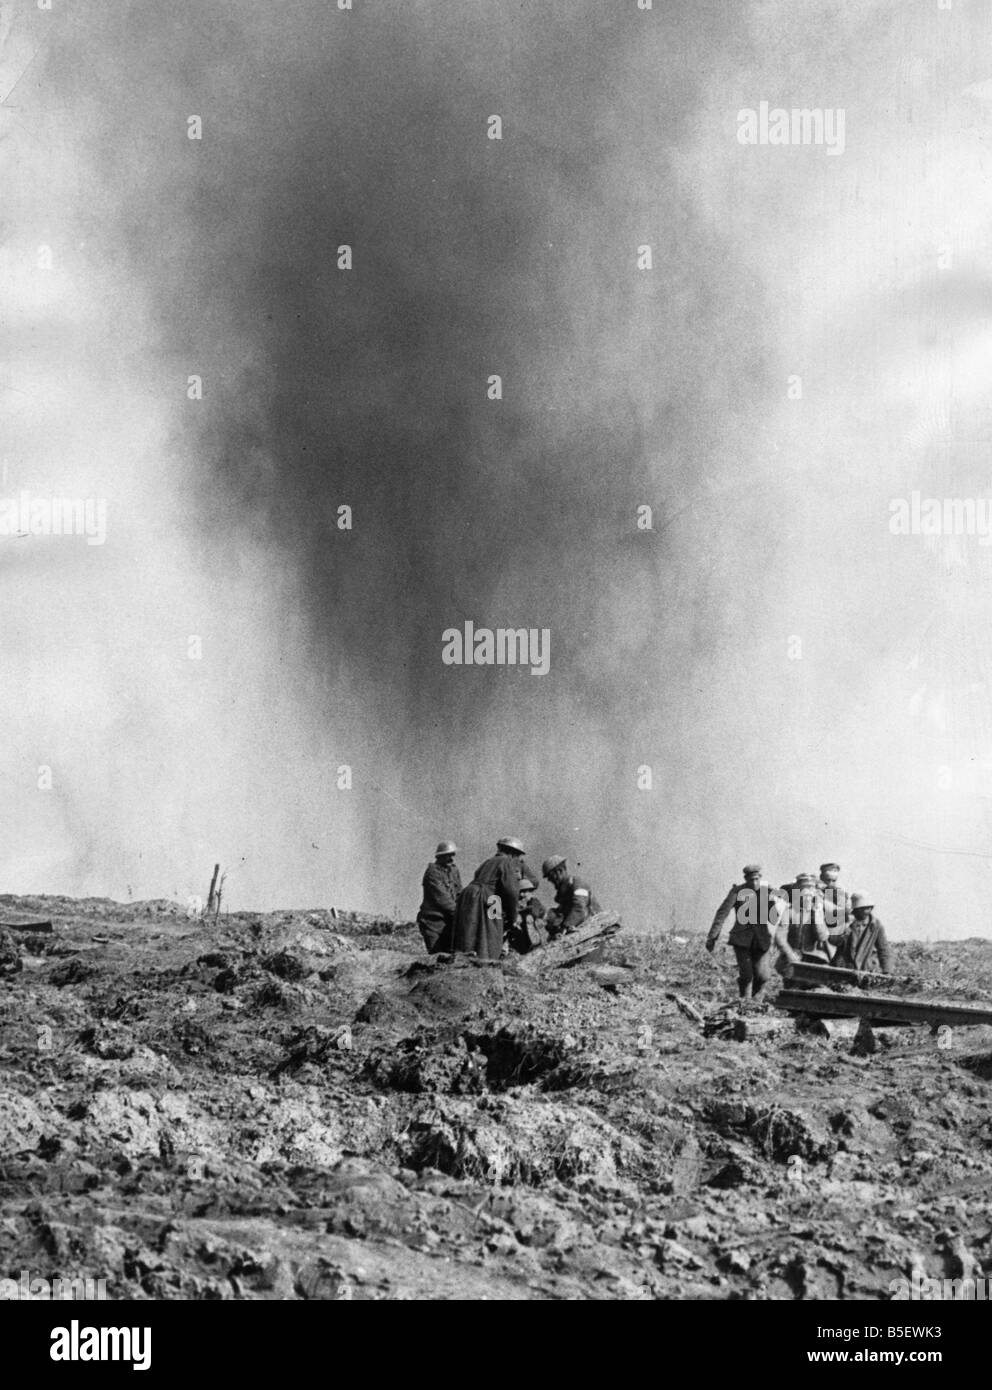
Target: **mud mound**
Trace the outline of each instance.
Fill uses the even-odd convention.
[[[479,1102],[448,1100],[438,1103],[413,1120],[399,1147],[402,1163],[416,1171],[431,1167],[456,1177],[468,1177],[499,1185],[516,1184],[536,1185],[551,1180],[572,1180],[582,1175],[609,1180],[638,1157],[636,1145],[590,1110],[562,1106],[532,1107],[509,1097],[480,1098]]]
[[[704,1119],[722,1136],[748,1136],[763,1156],[783,1163],[795,1156],[815,1162],[827,1159],[837,1149],[837,1141],[826,1123],[812,1116],[776,1105],[757,1107],[741,1100],[713,1100],[704,1105],[702,1112]]]
[[[263,969],[283,980],[297,982],[303,980],[310,972],[308,965],[301,957],[284,948],[262,959],[260,963]]]
[[[250,1007],[256,1011],[273,1009],[289,1013],[298,1012],[302,1006],[302,999],[298,993],[277,978],[271,978],[254,989],[249,1000]]]
[[[486,1012],[498,1007],[504,996],[506,988],[504,978],[499,969],[490,965],[436,966],[427,973],[415,979],[407,997],[422,1016],[443,1018],[455,1016],[462,1017]]]
[[[38,1149],[46,1135],[51,1132],[51,1124],[32,1100],[3,1088],[0,1092],[0,1158],[6,1158]]]
[[[0,992],[0,1266],[107,1278],[110,1297],[409,1299],[885,1298],[895,1273],[944,1271],[954,1231],[954,1261],[989,1263],[987,1198],[992,1175],[992,1073],[985,1034],[956,1029],[951,1051],[922,1046],[903,1056],[908,1034],[892,1030],[897,1045],[864,1060],[789,1030],[746,1040],[698,1024],[736,1006],[732,968],[718,970],[696,942],[629,933],[608,948],[609,963],[541,976],[427,958],[408,925],[321,910],[190,920],[172,905],[11,899],[12,914],[52,920],[41,960],[28,958]],[[992,991],[992,947],[967,941],[921,948],[914,969]],[[897,967],[907,970],[909,947],[897,946]]]
[[[404,1003],[392,997],[381,989],[375,989],[368,996],[353,1018],[356,1023],[383,1026],[404,1020],[415,1014],[415,1008],[405,1008]]]
[[[306,1067],[320,1069],[342,1062],[344,1054],[350,1054],[353,1048],[353,1039],[350,1028],[346,1026],[334,1030],[316,1025],[309,1025],[293,1030],[281,1040],[285,1053],[272,1070],[272,1077],[277,1078],[288,1073],[295,1073]]]
[[[77,985],[94,977],[98,972],[95,966],[89,964],[78,956],[74,956],[63,964],[55,967],[49,972],[48,977],[49,982],[57,987],[64,987],[68,985]]]

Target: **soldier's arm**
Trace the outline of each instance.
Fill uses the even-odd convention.
[[[787,904],[782,903],[777,913],[774,937],[774,944],[788,962],[797,962],[800,958],[799,953],[795,951],[789,942],[788,936],[789,920],[789,910]],[[768,917],[771,924],[771,911]]]
[[[830,963],[840,968],[848,968],[848,954],[847,947],[850,940],[850,928],[848,927],[841,932],[831,936],[831,941],[834,947],[834,952]]]
[[[707,950],[712,950],[718,943],[725,920],[732,910],[738,889],[736,883],[731,888],[715,914],[705,942]]]
[[[827,910],[829,905],[822,897],[814,901],[812,917],[812,923],[817,944],[825,945],[830,941],[829,918]]]

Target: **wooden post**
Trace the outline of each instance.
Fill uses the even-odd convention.
[[[214,911],[214,920],[217,921],[221,908],[223,890],[223,886],[226,880],[226,872],[221,874],[215,890]]]
[[[213,910],[216,884],[220,868],[220,864],[215,864],[209,890],[205,913],[208,914]]]

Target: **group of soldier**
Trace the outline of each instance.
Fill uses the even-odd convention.
[[[776,950],[778,967],[800,961],[860,971],[890,972],[891,955],[885,929],[867,895],[848,892],[839,883],[840,865],[830,862],[821,864],[819,874],[803,873],[777,888],[763,878],[760,864],[745,865],[742,882],[733,884],[718,908],[705,941],[711,954],[720,942],[727,919],[733,917],[728,940],[736,955],[740,997],[758,997],[769,979]],[[463,886],[456,860],[458,848],[452,841],[441,841],[422,878],[423,897],[416,921],[429,954],[466,954],[482,961],[500,961],[511,951],[526,953],[568,933],[600,910],[588,883],[570,872],[567,859],[558,853],[545,858],[540,872],[555,892],[554,906],[548,910],[536,896],[539,878],[528,866],[520,839],[508,835],[497,840],[496,852],[478,867],[471,882]]]
[[[864,893],[848,893],[839,885],[840,865],[830,862],[821,865],[819,874],[801,873],[791,882],[776,888],[762,878],[762,866],[750,863],[743,868],[743,882],[733,884],[716,913],[706,939],[706,949],[712,954],[721,938],[725,922],[732,913],[733,920],[728,939],[737,959],[739,992],[742,998],[757,997],[770,977],[774,950],[778,950],[777,967],[800,961],[862,971],[890,972],[891,954],[884,927],[874,911],[874,905]]]
[[[470,954],[483,961],[499,961],[512,950],[525,953],[577,928],[586,918],[600,910],[587,882],[569,872],[567,858],[556,853],[544,860],[541,873],[556,893],[554,907],[547,910],[536,896],[538,877],[527,865],[524,846],[518,838],[509,836],[498,839],[496,853],[479,866],[471,882],[464,886],[455,859],[459,851],[452,841],[441,841],[423,876],[423,899],[416,920],[429,954]]]

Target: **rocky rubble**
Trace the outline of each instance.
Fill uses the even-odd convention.
[[[847,1041],[784,1027],[739,1027],[731,969],[713,963],[693,940],[621,934],[596,962],[534,978],[515,967],[441,966],[425,958],[413,925],[320,910],[191,920],[177,904],[0,898],[0,913],[50,918],[51,933],[0,932],[0,1274],[105,1278],[111,1299],[888,1299],[891,1282],[916,1270],[951,1278],[963,1269],[992,1276],[992,1031],[973,1027],[939,1043],[922,1029],[891,1030],[891,1044],[863,1057]],[[975,942],[897,947],[897,967],[978,992],[992,989],[992,944]],[[749,1009],[752,1022],[780,1018],[766,1003]]]

